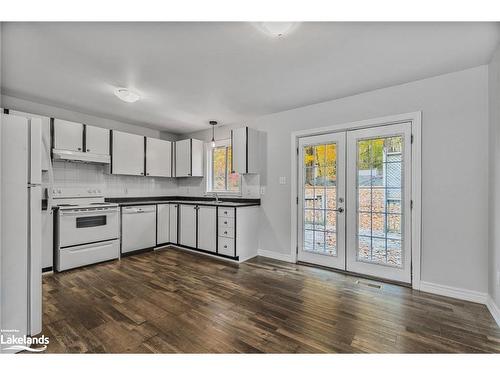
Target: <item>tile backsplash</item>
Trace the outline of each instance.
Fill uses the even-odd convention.
[[[168,178],[135,176],[113,175],[109,173],[109,166],[105,165],[62,161],[53,161],[53,170],[54,186],[69,187],[89,187],[101,189],[106,197],[128,197],[153,196],[170,195],[193,196],[202,196],[206,194],[205,190],[206,182],[206,178]],[[259,175],[244,175],[242,178],[242,192],[241,196],[247,198],[260,198],[260,186]],[[50,183],[45,177],[44,185],[49,187]]]
[[[109,166],[104,165],[59,161],[55,161],[53,165],[54,185],[64,187],[93,187],[100,188],[104,193],[106,197],[127,197],[173,195],[177,195],[177,181],[173,178],[146,177],[136,176],[113,175],[109,174]]]

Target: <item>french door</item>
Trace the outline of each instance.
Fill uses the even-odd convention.
[[[411,145],[411,123],[404,123],[301,138],[299,142],[299,211],[298,260],[396,281],[411,283]]]
[[[345,157],[346,137],[345,133],[334,133],[330,134],[308,137],[299,139],[299,157],[302,162],[302,167],[299,171],[299,179],[302,185],[299,191],[299,201],[302,207],[299,211],[299,223],[303,223],[303,230],[299,231],[299,248],[298,259],[302,261],[340,269],[345,269],[345,217],[344,212],[345,208]]]

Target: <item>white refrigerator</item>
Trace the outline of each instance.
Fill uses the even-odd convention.
[[[1,196],[0,207],[1,215],[0,299],[0,333],[6,342],[10,336],[20,337],[36,335],[42,331],[42,313],[41,216],[42,195],[41,180],[41,120],[9,115],[2,113],[0,125],[1,153],[1,181],[0,192]],[[0,344],[0,350],[4,352],[13,352],[6,349],[9,345]]]

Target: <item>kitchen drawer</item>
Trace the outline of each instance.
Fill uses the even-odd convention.
[[[219,236],[218,239],[218,254],[229,256],[235,256],[234,239]]]
[[[59,255],[57,269],[59,271],[70,269],[100,262],[119,258],[120,253],[119,242],[117,239],[112,241],[108,241],[65,248],[59,250]]]
[[[230,238],[234,238],[234,227],[232,226],[226,226],[219,224],[218,233],[219,236]],[[221,219],[218,220],[221,221]]]
[[[219,216],[218,221],[219,228],[222,227],[234,227],[234,218],[230,217],[220,217]]]
[[[218,210],[218,215],[219,217],[234,218],[235,209],[234,208],[226,207],[219,207]]]

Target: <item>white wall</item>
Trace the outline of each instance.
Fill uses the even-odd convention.
[[[475,68],[369,92],[345,98],[274,114],[248,121],[245,125],[267,132],[263,150],[265,168],[260,182],[267,189],[262,199],[262,216],[259,236],[261,249],[290,255],[291,151],[291,131],[338,125],[349,122],[409,112],[423,111],[422,136],[423,151],[422,160],[422,205],[423,221],[422,280],[434,283],[486,293],[488,286],[487,266],[488,256],[488,66],[480,66]],[[227,136],[230,127],[217,130],[218,139]],[[208,131],[191,134],[195,138],[207,137]],[[279,185],[279,176],[286,176],[287,185]]]
[[[497,275],[500,271],[500,193],[498,190],[500,187],[500,48],[498,48],[495,53],[489,66],[489,127],[490,133],[489,137],[490,143],[489,149],[490,153],[489,175],[490,173],[489,199],[490,203],[489,218],[489,268],[488,272],[489,276],[489,294],[497,306],[500,306],[500,285],[498,284]]]

